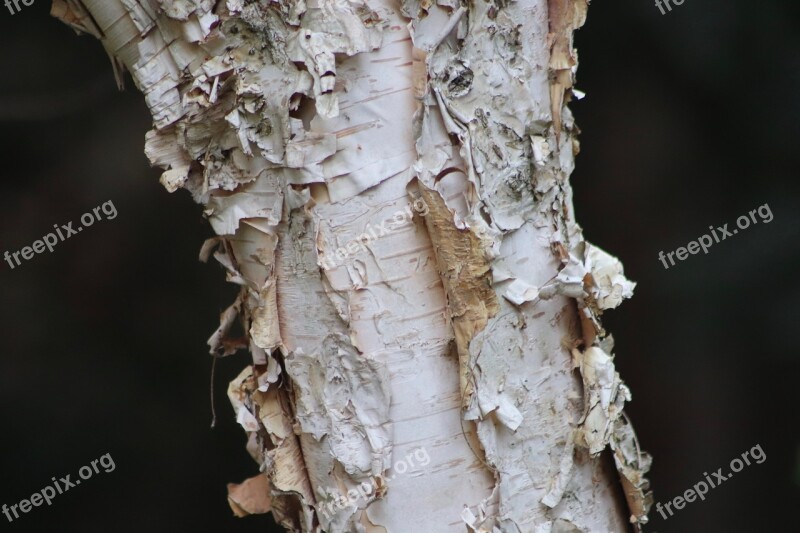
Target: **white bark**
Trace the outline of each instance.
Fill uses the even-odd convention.
[[[231,503],[238,514],[271,510],[284,527],[298,531],[459,531],[514,532],[621,531],[646,521],[648,456],[640,451],[621,409],[630,395],[614,369],[611,338],[600,327],[599,315],[632,295],[618,260],[584,241],[573,215],[569,180],[578,148],[569,102],[576,62],[571,35],[585,20],[586,0],[526,0],[462,5],[454,1],[304,0],[273,2],[190,0],[55,0],[53,12],[70,24],[101,39],[119,72],[129,70],[153,113],[154,128],[147,136],[146,151],[169,191],[185,188],[202,204],[218,237],[204,245],[203,259],[215,255],[242,290],[209,342],[218,356],[249,347],[254,361],[229,388],[239,421],[251,436],[249,449],[270,479],[270,502],[260,481],[232,488]],[[378,495],[327,514],[331,500],[364,482],[379,487]],[[402,475],[390,467],[421,448],[431,457],[428,466]],[[226,335],[237,319],[245,325],[249,346]],[[601,460],[610,446],[619,476]]]

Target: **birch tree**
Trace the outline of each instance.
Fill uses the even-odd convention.
[[[128,71],[154,117],[145,150],[168,192],[185,189],[201,204],[217,236],[202,245],[201,260],[216,259],[240,290],[208,343],[215,358],[249,349],[253,361],[228,388],[237,419],[249,436],[247,449],[260,466],[250,481],[230,487],[230,504],[238,515],[269,512],[288,530],[307,532],[595,532],[640,530],[651,500],[645,475],[650,463],[622,410],[631,395],[614,368],[613,339],[601,328],[600,315],[633,294],[619,260],[584,240],[574,216],[569,178],[579,146],[570,109],[577,59],[572,35],[585,21],[588,0],[285,0],[53,0],[53,14],[79,31],[96,36],[109,54],[120,86]],[[398,461],[420,450],[430,459],[423,468],[398,468]]]

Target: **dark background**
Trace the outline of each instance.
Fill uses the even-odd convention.
[[[653,510],[649,532],[797,531],[794,509],[800,495],[800,439],[796,395],[800,358],[794,334],[800,292],[794,275],[800,263],[796,132],[800,117],[800,4],[794,1],[690,0],[663,16],[650,1],[595,1],[577,38],[581,61],[577,85],[589,96],[572,105],[582,130],[582,150],[573,179],[576,209],[588,239],[621,258],[631,279],[639,282],[634,299],[606,315],[605,324],[617,340],[617,366],[635,396],[627,410],[636,425],[641,445],[656,457],[650,476],[657,501],[669,501],[759,443],[768,460],[752,465],[665,521]],[[244,450],[245,438],[224,395],[227,384],[248,361],[244,353],[219,362],[216,383],[218,429],[210,430],[210,361],[205,343],[235,292],[218,267],[197,262],[198,248],[211,231],[187,193],[166,194],[143,154],[144,135],[151,125],[143,100],[132,86],[118,94],[107,56],[94,38],[82,37],[48,16],[49,2],[40,0],[13,17],[0,3],[0,142],[2,189],[0,196],[0,252],[17,250],[110,199],[120,213],[12,270],[0,262],[0,503],[13,504],[95,459],[110,452],[117,466],[9,524],[0,514],[0,531],[270,531],[268,518],[233,519],[226,502],[226,483],[254,475],[257,467]],[[767,202],[775,220],[758,224],[665,271],[657,252],[671,251]]]

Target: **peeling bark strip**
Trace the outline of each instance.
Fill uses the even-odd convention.
[[[474,377],[470,369],[469,346],[471,340],[486,327],[489,318],[497,314],[499,307],[496,295],[491,288],[490,261],[484,256],[484,248],[479,237],[469,229],[459,229],[453,223],[453,214],[448,208],[443,198],[435,191],[419,183],[419,191],[424,202],[428,205],[429,213],[425,218],[427,230],[434,248],[438,271],[448,297],[448,307],[453,327],[459,360],[459,374],[463,408],[470,406],[475,388]]]
[[[241,290],[208,343],[216,357],[249,348],[254,360],[228,388],[237,419],[249,435],[248,449],[265,474],[229,488],[229,502],[236,515],[270,512],[289,531],[375,532],[434,531],[515,532],[622,531],[645,522],[651,500],[645,475],[650,464],[622,410],[631,395],[613,366],[613,342],[600,325],[601,314],[631,296],[634,287],[615,258],[585,241],[574,217],[569,179],[579,147],[570,109],[577,58],[571,39],[586,17],[587,0],[492,0],[465,5],[449,0],[329,0],[53,0],[53,13],[78,30],[98,37],[109,54],[120,86],[127,69],[153,113],[154,129],[147,134],[145,150],[169,192],[184,188],[201,204],[217,236],[203,245],[202,260],[214,256]],[[380,228],[419,195],[427,211],[376,239],[362,239],[370,228]],[[395,476],[392,460],[422,447],[430,453],[430,464],[414,474]],[[332,505],[334,497],[368,485],[376,489],[350,506]],[[244,338],[230,335],[236,321],[243,325]],[[328,260],[344,248],[348,261]],[[608,471],[611,455],[618,474]]]
[[[588,6],[588,0],[548,0],[549,26],[549,38],[551,42],[549,67],[551,79],[551,111],[557,138],[560,134],[562,126],[561,112],[574,82],[574,70],[577,66],[577,58],[573,45],[573,32],[584,25],[586,18]]]

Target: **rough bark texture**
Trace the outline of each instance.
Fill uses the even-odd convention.
[[[579,147],[568,107],[577,62],[571,34],[585,22],[587,0],[476,1],[310,0],[253,1],[245,0],[55,0],[52,12],[77,29],[102,40],[120,80],[127,69],[153,112],[154,128],[146,137],[146,152],[152,163],[165,169],[161,181],[168,190],[187,189],[203,206],[218,237],[204,244],[201,258],[215,257],[242,290],[208,343],[217,357],[249,348],[254,361],[228,389],[240,423],[250,435],[249,450],[268,477],[230,487],[230,503],[238,515],[270,511],[286,528],[297,531],[618,532],[646,522],[648,456],[641,451],[621,408],[631,395],[614,369],[611,338],[600,328],[600,314],[633,294],[617,260],[584,240],[573,214],[568,180]],[[391,466],[422,448],[431,459],[424,469],[396,473]],[[345,507],[331,504],[365,483],[377,490]],[[239,321],[247,338],[235,338],[230,330]]]

